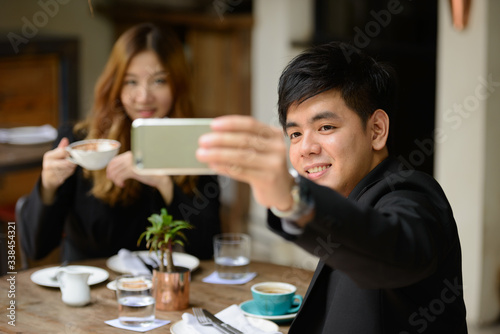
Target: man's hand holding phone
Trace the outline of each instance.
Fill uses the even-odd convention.
[[[249,116],[232,115],[215,118],[211,124],[212,132],[201,136],[199,140],[199,148],[196,153],[197,158],[219,174],[225,175],[243,182],[249,183],[252,188],[254,197],[262,205],[268,207],[276,207],[285,211],[293,203],[290,193],[294,178],[288,173],[287,158],[287,150],[282,130],[278,128],[264,124]]]

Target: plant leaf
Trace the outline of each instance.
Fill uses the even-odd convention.
[[[195,228],[190,223],[180,220],[173,220],[172,216],[168,214],[166,208],[162,208],[159,215],[156,213],[151,215],[147,218],[151,225],[147,227],[145,231],[141,234],[138,240],[138,246],[144,238],[146,241],[146,246],[149,250],[158,252],[159,258],[167,258],[167,262],[171,260],[171,257],[168,257],[166,253],[171,251],[174,244],[178,244],[184,247],[184,241],[187,241],[186,235],[182,231],[186,229],[190,229]],[[174,268],[173,263],[168,263],[168,268]]]

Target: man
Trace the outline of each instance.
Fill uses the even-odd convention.
[[[295,58],[287,67],[280,78],[278,110],[280,122],[290,141],[289,158],[299,176],[295,177],[287,172],[286,145],[279,130],[243,116],[228,116],[215,119],[212,124],[213,132],[201,137],[197,156],[218,172],[250,184],[255,198],[261,204],[271,209],[268,221],[272,230],[321,258],[301,308],[288,333],[352,333],[357,334],[402,333],[467,333],[463,296],[460,241],[451,208],[441,188],[433,178],[420,172],[405,169],[389,156],[387,144],[389,136],[389,115],[393,112],[395,80],[390,68],[377,62],[347,44],[331,43],[307,51]]]

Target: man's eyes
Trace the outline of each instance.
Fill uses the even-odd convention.
[[[321,125],[318,129],[317,131],[320,132],[328,132],[336,129],[337,127],[333,125]],[[288,136],[290,140],[300,137],[303,134],[299,131],[289,132]]]
[[[326,131],[335,129],[336,127],[332,125],[324,125],[320,127],[320,131]]]

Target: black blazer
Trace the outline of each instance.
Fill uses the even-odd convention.
[[[386,159],[373,170],[356,186],[347,199],[331,189],[301,178],[301,187],[305,187],[315,203],[315,216],[300,236],[287,235],[281,228],[281,221],[270,213],[268,219],[269,226],[275,231],[321,259],[307,293],[302,307],[291,326],[289,334],[304,333],[366,334],[447,333],[459,334],[467,333],[465,304],[463,298],[461,258],[461,249],[456,225],[451,208],[442,189],[432,177],[414,170],[406,170],[396,160]]]

